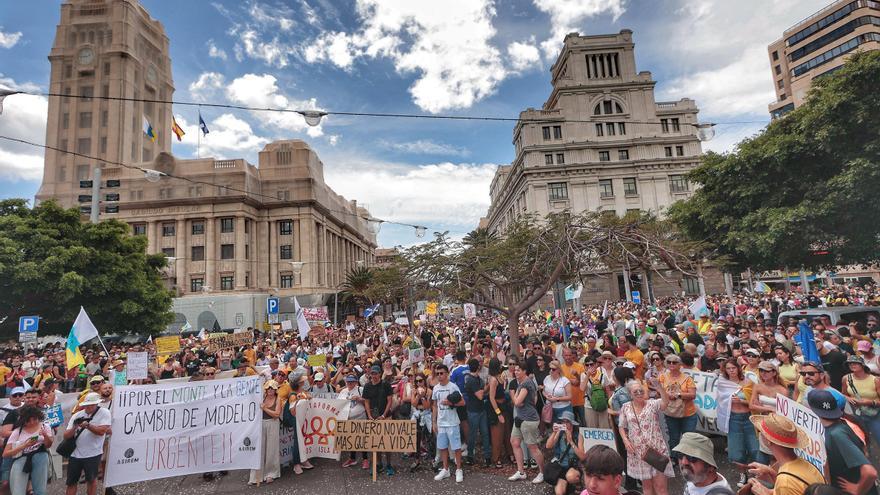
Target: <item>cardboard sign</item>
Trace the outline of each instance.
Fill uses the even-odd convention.
[[[126,366],[127,370],[127,378],[131,380],[137,380],[146,379],[148,376],[148,352],[129,352],[127,355],[127,362]]]
[[[336,446],[339,451],[374,452],[416,452],[416,438],[417,426],[416,422],[407,420],[348,420],[338,422],[336,429]]]
[[[426,314],[429,315],[437,315],[438,313],[438,303],[434,302],[428,302],[426,306]]]
[[[57,403],[52,406],[47,406],[43,409],[46,416],[45,423],[52,427],[56,427],[62,425],[64,422],[64,417],[61,403]]]
[[[310,367],[321,367],[325,366],[327,362],[327,358],[326,354],[319,354],[315,355],[309,355],[307,361]]]
[[[776,405],[776,412],[792,421],[799,429],[806,433],[809,439],[809,444],[803,449],[794,449],[795,454],[814,465],[822,474],[827,463],[827,452],[825,446],[825,429],[820,419],[812,410],[781,394],[777,394]]]
[[[327,306],[322,306],[318,307],[306,307],[302,308],[303,314],[308,321],[326,321],[329,319],[328,314],[328,310]]]
[[[613,430],[609,428],[594,428],[580,427],[580,433],[584,440],[584,447],[585,451],[596,445],[605,445],[617,451],[615,440],[615,435]]]
[[[253,332],[243,332],[231,334],[209,335],[208,342],[208,352],[216,352],[223,349],[227,349],[239,347],[248,344],[253,344],[254,340]]]
[[[261,376],[252,376],[232,379],[191,382],[178,382],[117,387],[114,392],[112,414],[112,430],[106,463],[104,485],[109,486],[220,470],[259,469],[261,461],[262,426],[260,407],[262,400]]]
[[[174,354],[180,352],[180,338],[177,336],[167,336],[163,337],[157,337],[154,341],[156,348],[156,354],[161,355]]]
[[[424,360],[424,348],[418,348],[412,349],[412,347],[409,351],[409,358],[410,364],[413,364],[421,362]]]

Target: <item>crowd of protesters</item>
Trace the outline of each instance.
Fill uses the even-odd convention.
[[[708,312],[696,316],[689,311],[693,298],[668,298],[641,305],[620,301],[552,314],[537,312],[521,317],[521,350],[512,353],[506,318],[486,313],[470,318],[433,318],[414,327],[361,320],[319,330],[302,340],[293,332],[255,332],[254,344],[212,352],[199,337],[181,337],[181,352],[151,366],[146,384],[177,377],[209,381],[225,370],[238,376],[263,375],[262,429],[263,437],[262,469],[251,473],[249,483],[269,483],[283,475],[277,448],[281,421],[297,402],[315,396],[350,400],[349,419],[407,419],[418,423],[418,450],[410,454],[379,454],[379,471],[391,477],[399,470],[435,469],[434,479],[462,481],[467,469],[507,470],[509,480],[551,485],[556,494],[610,495],[634,487],[648,495],[668,493],[666,480],[679,474],[687,480],[687,494],[724,493],[739,489],[759,495],[817,493],[877,494],[877,470],[868,460],[869,449],[878,449],[880,437],[880,319],[871,315],[835,327],[821,317],[809,321],[819,359],[805,361],[804,341],[794,320],[777,324],[778,314],[790,309],[851,305],[880,306],[880,292],[873,287],[840,286],[804,294],[797,292],[741,293],[706,297]],[[76,448],[68,460],[67,495],[75,495],[78,483],[85,479],[89,495],[95,494],[106,437],[110,432],[114,373],[123,371],[127,352],[156,352],[152,343],[82,347],[86,364],[66,369],[63,343],[25,350],[10,344],[0,354],[0,393],[9,399],[0,411],[4,444],[1,480],[13,495],[46,494],[46,480],[57,475],[48,451],[54,443],[76,437]],[[713,440],[697,432],[696,387],[688,369],[714,373],[740,386],[732,396],[727,436],[713,439],[726,444],[727,459],[740,469],[739,480],[726,480],[718,471]],[[806,440],[791,421],[774,413],[777,393],[796,400],[819,416],[826,430],[827,473],[821,473],[794,453]],[[74,415],[56,428],[46,427],[44,412],[63,392],[81,392]],[[613,429],[617,448],[585,447],[580,427]],[[341,468],[370,469],[366,454],[342,452]],[[294,477],[316,467],[294,454]],[[308,356],[327,355],[325,366],[309,366]],[[424,350],[419,362],[409,362],[412,348]],[[206,481],[226,473],[205,473]]]

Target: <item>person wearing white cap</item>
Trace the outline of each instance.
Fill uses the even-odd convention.
[[[331,386],[325,381],[325,376],[323,372],[319,372],[314,375],[312,384],[309,389],[309,392],[314,396],[317,394],[334,394],[335,397],[335,392]]]
[[[84,474],[87,484],[87,495],[95,495],[97,488],[97,477],[103,450],[105,436],[110,432],[111,414],[109,410],[98,406],[103,401],[99,393],[91,392],[84,397],[83,401],[79,404],[80,410],[72,416],[63,435],[65,439],[76,437],[76,447],[69,459],[66,483],[66,495],[75,495],[80,476]]]

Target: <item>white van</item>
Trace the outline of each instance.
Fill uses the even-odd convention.
[[[880,321],[880,307],[872,306],[834,306],[786,311],[781,313],[778,317],[777,324],[786,326],[796,325],[798,321],[805,319],[811,323],[813,319],[821,317],[827,317],[833,327],[844,325],[844,326],[853,321],[859,321],[864,329],[869,317]]]

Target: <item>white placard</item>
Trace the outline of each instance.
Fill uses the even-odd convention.
[[[296,405],[296,414],[298,433],[299,454],[302,461],[312,458],[325,458],[339,460],[341,454],[336,449],[336,426],[338,421],[347,420],[351,401],[343,399],[317,398],[306,400],[299,400]]]
[[[127,360],[126,366],[127,370],[127,379],[134,380],[146,379],[148,376],[148,352],[130,352],[126,354]]]
[[[148,385],[123,386],[115,388],[112,412],[112,431],[106,464],[104,486],[112,486],[148,480],[223,470],[246,469],[259,469],[261,460],[261,416],[260,404],[262,400],[261,377],[253,376],[230,379]]]
[[[410,364],[413,364],[421,362],[424,360],[424,348],[411,348],[407,351],[409,351],[409,358]]]
[[[581,427],[580,432],[584,440],[584,447],[585,451],[596,445],[605,445],[617,451],[615,440],[615,435],[613,430],[609,428],[593,428]]]
[[[281,322],[281,329],[284,331],[288,331],[292,330],[292,321],[290,320],[285,320]]]
[[[776,403],[776,412],[792,421],[799,429],[806,433],[809,439],[809,444],[803,449],[795,449],[795,454],[813,464],[822,474],[827,461],[827,454],[825,446],[825,429],[820,419],[812,410],[781,394],[777,394]]]

